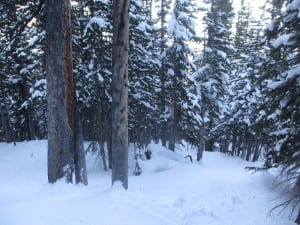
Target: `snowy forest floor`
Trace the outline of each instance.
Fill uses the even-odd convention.
[[[119,187],[111,188],[111,178],[110,172],[104,172],[97,156],[92,154],[87,155],[87,165],[89,182],[89,186],[67,184],[62,181],[52,185],[47,183],[47,141],[35,141],[19,143],[15,146],[12,144],[0,143],[0,225],[211,225],[290,225],[294,224],[289,216],[289,211],[279,211],[269,212],[273,207],[285,200],[284,193],[280,187],[274,188],[277,182],[275,178],[276,171],[255,173],[244,170],[246,166],[259,165],[243,161],[238,158],[217,153],[205,152],[201,163],[191,162],[182,156],[189,154],[195,157],[195,152],[179,146],[176,153],[170,152],[159,145],[151,144],[152,159],[140,162],[143,172],[140,176],[129,175],[129,189],[126,191]],[[134,167],[134,160],[130,160],[130,174]]]

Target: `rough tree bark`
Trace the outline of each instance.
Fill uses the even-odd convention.
[[[129,24],[129,15],[128,10],[129,4],[129,0],[115,0],[114,5],[113,39],[113,44],[112,61],[113,65],[112,82],[112,185],[115,182],[120,181],[126,190],[128,187],[128,46]]]
[[[79,119],[79,115],[76,111],[76,102],[74,84],[72,54],[71,16],[70,9],[70,0],[48,0],[45,5],[46,17],[46,25],[47,85],[47,114],[48,136],[48,182],[53,183],[61,178],[65,178],[67,182],[71,183],[74,169],[75,173],[76,183],[81,182],[87,185],[85,162],[82,141],[81,125]]]

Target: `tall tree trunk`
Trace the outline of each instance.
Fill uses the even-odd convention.
[[[161,90],[160,100],[161,102],[161,115],[165,115],[166,111],[166,99],[165,82],[166,77],[165,79],[166,74],[164,73],[165,69],[165,64],[164,59],[162,59],[160,71]],[[168,136],[167,133],[168,127],[167,123],[166,118],[163,118],[163,120],[161,123],[161,128],[160,126],[161,132],[161,138],[162,144],[165,148],[166,147],[167,137]],[[161,55],[163,52],[163,44],[161,47]]]
[[[4,104],[5,105],[0,104],[0,114],[1,118],[2,126],[4,133],[4,140],[10,142],[12,139],[11,130],[11,126],[10,128],[9,123],[10,119],[8,113],[6,109],[7,109],[6,102],[6,98],[3,98]]]
[[[5,137],[6,140],[5,141],[9,142],[13,142],[15,146],[16,144],[16,142],[14,130],[11,124],[11,122],[9,114],[9,107],[7,102],[7,98],[5,94],[4,93],[3,102],[4,100],[4,105],[1,105],[0,103],[1,116],[2,124],[4,129]]]
[[[174,151],[175,151],[175,144],[177,140],[178,136],[177,124],[179,120],[178,121],[176,102],[177,101],[176,90],[178,87],[178,83],[176,80],[175,76],[179,76],[177,75],[180,74],[176,61],[174,64],[174,73],[175,75],[172,80],[172,86],[171,101],[171,105],[170,109],[171,111],[170,122],[169,120],[170,126],[170,133],[168,146],[169,150]]]
[[[197,161],[200,161],[202,159],[204,150],[205,150],[205,137],[204,139],[205,133],[205,128],[203,124],[200,128],[199,135],[198,133],[199,137],[198,135],[199,142],[197,148]]]
[[[205,151],[212,151],[210,152],[214,151],[214,143],[215,143],[214,139],[208,139],[210,140],[206,140],[205,143],[205,149],[206,147]]]
[[[232,156],[236,155],[236,151],[237,139],[237,133],[235,129],[233,129],[232,138]]]
[[[238,137],[237,146],[237,151],[236,155],[240,157],[241,155],[242,150],[243,146],[243,134],[241,131],[240,134],[236,137]]]
[[[106,157],[104,143],[103,141],[98,141],[98,144],[100,148],[100,154],[102,159],[103,167],[104,171],[107,171],[108,170],[107,166]]]
[[[171,111],[172,109],[172,115],[170,121],[169,120],[170,125],[170,129],[171,129],[169,138],[168,149],[172,151],[175,151],[175,144],[177,137],[177,128],[175,120],[175,104],[173,100],[172,99],[173,103]]]
[[[24,120],[25,126],[25,135],[26,140],[32,140],[36,138],[36,132],[34,127],[33,116],[33,112],[32,107],[30,102],[25,108],[24,110],[25,122]],[[20,96],[23,102],[27,101],[29,98],[29,92],[27,83],[26,83],[27,81],[23,76],[19,84]],[[20,62],[20,64],[22,63],[24,62]],[[18,61],[20,61],[19,59]]]
[[[223,142],[223,152],[225,153],[229,153],[230,138],[231,137],[227,134],[224,139]]]
[[[248,141],[246,149],[246,156],[245,157],[246,161],[250,161],[251,156],[253,147],[253,144],[249,141]]]
[[[257,139],[255,144],[253,158],[252,157],[252,162],[254,162],[258,160],[260,155],[260,148],[261,150],[260,146],[261,147],[260,143],[260,139]]]
[[[71,183],[75,164],[76,182],[81,182],[87,185],[85,162],[82,141],[81,127],[78,113],[76,116],[76,103],[74,81],[73,73],[72,50],[71,20],[70,5],[70,0],[48,0],[46,3],[46,24],[47,80],[47,107],[48,113],[47,117],[48,133],[48,182],[53,183],[61,178],[65,178],[67,182]]]
[[[105,130],[107,131],[106,134],[107,149],[108,155],[108,168],[111,169],[112,169],[112,135],[111,126],[112,122],[111,117],[110,115],[109,117],[105,122],[106,125],[104,126],[106,127]]]
[[[203,157],[203,153],[205,149],[205,125],[204,121],[205,109],[203,108],[200,112],[201,117],[203,121],[200,128],[199,129],[198,134],[197,132],[198,137],[197,154],[197,161],[200,161]]]
[[[76,107],[75,110],[75,136],[74,145],[75,143],[74,150],[74,155],[75,175],[75,182],[78,183],[82,183],[86,185],[88,184],[87,174],[86,167],[85,155],[83,141],[83,135],[82,128],[79,111],[78,107]],[[75,98],[75,93],[74,96]]]
[[[165,46],[165,42],[166,36],[165,38],[166,33],[164,29],[165,25],[165,10],[164,0],[161,0],[160,3],[161,10],[160,23],[160,30],[161,28],[160,35],[160,49],[161,65],[159,71],[160,80],[161,84],[160,105],[161,103],[161,115],[165,115],[166,111],[166,76],[165,69],[166,71],[165,64],[165,56],[163,56],[166,47]],[[160,127],[161,131],[161,137],[162,145],[167,148],[167,139],[168,135],[167,133],[168,127],[168,123],[164,117]]]
[[[128,187],[128,51],[129,45],[128,41],[129,29],[129,0],[115,0],[114,5],[113,39],[112,66],[113,64],[112,77],[112,184],[118,181],[120,181],[126,190]]]

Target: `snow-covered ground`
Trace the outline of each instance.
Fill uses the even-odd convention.
[[[151,144],[152,156],[151,161],[141,161],[143,172],[141,176],[129,176],[129,189],[125,191],[118,187],[111,188],[110,172],[103,171],[95,155],[88,155],[87,160],[89,186],[65,184],[63,180],[53,185],[47,183],[47,141],[36,141],[31,142],[17,143],[17,147],[12,144],[0,143],[0,225],[290,225],[295,224],[288,218],[288,212],[279,214],[278,210],[270,214],[271,208],[285,199],[277,197],[283,195],[279,189],[274,189],[274,175],[268,172],[262,173],[253,173],[245,170],[244,167],[255,165],[237,158],[217,153],[204,153],[203,161],[199,163],[191,163],[182,155],[190,154],[194,156],[194,152],[185,148],[179,149],[179,153],[173,153],[158,145]]]

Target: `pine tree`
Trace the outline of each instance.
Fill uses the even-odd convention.
[[[112,1],[81,1],[73,7],[74,16],[73,25],[73,42],[75,62],[74,63],[74,71],[76,79],[77,93],[83,125],[84,135],[85,139],[91,140],[94,147],[98,146],[98,151],[103,161],[104,168],[107,169],[106,162],[105,142],[107,143],[109,168],[111,168],[111,90],[110,92],[112,64],[111,59],[112,37]]]
[[[266,37],[268,48],[266,49],[268,58],[264,65],[266,69],[262,79],[262,92],[265,100],[261,107],[264,112],[259,121],[263,131],[269,141],[266,143],[267,153],[265,164],[266,168],[278,167],[282,169],[290,183],[295,186],[295,196],[289,202],[295,206],[299,206],[300,201],[299,188],[299,182],[300,176],[299,172],[300,164],[299,155],[300,139],[300,120],[299,81],[300,77],[299,44],[300,39],[299,30],[300,29],[299,22],[299,1],[293,0],[287,1],[274,1],[271,17],[274,20],[267,26],[266,33]]]
[[[149,16],[150,12],[146,7],[147,2],[143,1],[132,1],[130,5],[130,26],[129,30],[130,34],[129,45],[130,50],[129,55],[129,126],[129,133],[130,141],[145,147],[154,138],[157,121],[157,117],[155,114],[157,110],[157,98],[156,93],[158,76],[157,75],[157,70],[159,62],[154,58],[155,54],[153,47],[153,38],[154,30],[153,23]]]
[[[168,119],[170,132],[169,143],[169,149],[175,151],[175,143],[182,138],[194,144],[195,144],[197,139],[195,134],[199,127],[200,122],[195,111],[199,110],[199,100],[196,94],[196,86],[195,81],[192,75],[193,74],[194,66],[192,60],[194,53],[190,47],[188,42],[197,41],[198,39],[195,30],[195,19],[196,5],[194,1],[175,1],[175,3],[172,16],[170,21],[168,31],[171,38],[172,36],[172,43],[167,50],[167,54],[168,62],[167,66],[166,89],[169,94],[165,97],[170,100],[167,102],[168,110]]]
[[[157,41],[158,39],[159,59],[160,62],[159,67],[159,77],[160,83],[158,97],[159,95],[159,116],[160,114],[159,123],[159,136],[161,137],[162,145],[166,147],[167,137],[169,136],[167,126],[168,111],[167,106],[167,93],[166,89],[167,83],[167,77],[166,56],[167,44],[169,37],[167,30],[167,16],[170,15],[171,5],[171,0],[160,0],[156,3],[159,5],[158,14],[158,21],[159,25],[158,34]]]
[[[232,49],[229,37],[230,35],[231,19],[233,15],[231,1],[212,0],[211,3],[211,7],[205,18],[207,26],[208,39],[204,49],[203,59],[199,62],[200,66],[197,72],[197,82],[199,86],[201,101],[201,111],[200,115],[202,119],[202,131],[199,139],[206,142],[206,149],[212,150],[212,144],[216,141],[218,129],[222,123],[221,119],[225,117],[228,109],[226,104],[228,93],[228,80],[232,69],[230,65],[230,56]],[[202,153],[199,150],[198,155],[198,161],[201,157]],[[202,142],[202,147],[199,149],[204,149]]]
[[[238,13],[238,21],[236,25],[236,31],[234,41],[233,63],[234,65],[232,76],[230,78],[230,88],[231,92],[230,96],[229,115],[226,119],[224,130],[227,134],[226,140],[231,141],[231,147],[230,151],[232,155],[236,155],[248,160],[257,161],[263,144],[262,141],[262,135],[255,123],[255,121],[260,114],[259,107],[260,102],[263,100],[260,96],[259,84],[258,80],[263,68],[261,66],[264,59],[264,55],[261,50],[262,30],[262,25],[251,17],[250,3],[241,2],[241,8]]]
[[[15,135],[13,123],[14,112],[11,107],[13,106],[12,102],[13,98],[12,98],[10,90],[12,90],[12,84],[14,80],[13,73],[8,63],[9,60],[12,60],[11,53],[11,49],[13,34],[13,27],[16,26],[15,21],[12,17],[14,8],[11,4],[1,4],[0,7],[0,34],[1,39],[0,48],[1,52],[0,57],[0,64],[1,68],[0,73],[1,73],[0,82],[1,87],[0,89],[1,111],[0,117],[1,115],[1,139],[5,141],[15,141]]]
[[[37,105],[35,87],[37,81],[41,79],[42,75],[42,59],[43,51],[40,44],[43,39],[43,32],[40,25],[40,20],[42,16],[41,9],[43,5],[43,1],[34,2],[30,1],[20,3],[12,1],[1,4],[1,11],[6,12],[2,14],[4,23],[2,27],[1,34],[2,45],[1,52],[1,57],[3,60],[2,70],[5,74],[1,80],[3,82],[2,97],[3,101],[2,118],[6,117],[6,121],[4,127],[10,127],[11,131],[6,133],[12,133],[8,135],[21,141],[25,139],[28,140],[45,137],[45,129],[44,117]]]

